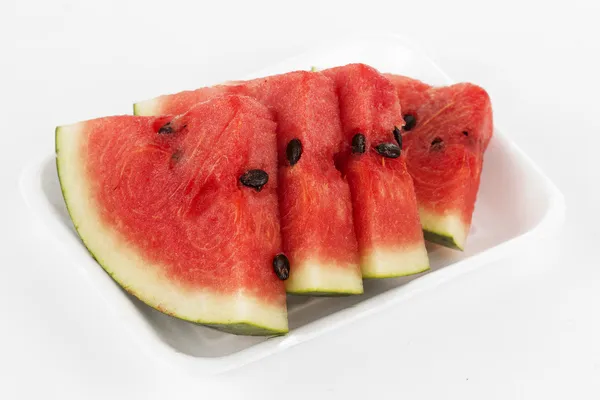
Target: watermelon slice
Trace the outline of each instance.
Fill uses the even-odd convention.
[[[341,176],[334,163],[334,155],[341,151],[342,136],[337,98],[333,82],[322,74],[298,71],[244,82],[237,82],[164,96],[138,103],[134,107],[134,112],[139,115],[177,114],[185,111],[198,102],[226,93],[246,94],[253,97],[269,107],[276,117],[279,161],[279,199],[283,248],[290,261],[291,269],[290,276],[286,283],[287,291],[291,293],[320,295],[343,294],[358,294],[363,292],[356,237],[354,232],[350,191],[347,181]]]
[[[203,103],[177,117],[145,117],[121,116],[102,118],[56,128],[57,168],[66,204],[77,231],[92,255],[123,288],[154,308],[176,317],[239,334],[259,335],[284,333],[288,330],[284,284],[273,270],[283,261],[276,190],[277,172],[275,124],[268,109],[248,97],[226,96]]]
[[[337,87],[346,149],[337,159],[346,174],[350,185],[353,203],[355,230],[357,235],[363,278],[377,278],[401,276],[422,272],[430,268],[418,214],[412,179],[408,173],[403,152],[395,141],[395,134],[403,124],[400,105],[394,86],[376,70],[364,64],[351,64],[346,66],[325,70],[324,74],[334,80]]]
[[[492,136],[493,128],[491,100],[485,90],[473,84],[463,83],[445,87],[434,88],[417,80],[397,75],[386,75],[396,87],[404,118],[407,122],[402,134],[407,156],[407,165],[414,182],[422,225],[427,240],[449,247],[463,250],[470,227],[480,181],[484,153]]]

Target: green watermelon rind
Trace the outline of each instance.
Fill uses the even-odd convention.
[[[425,240],[429,242],[437,244],[446,247],[456,250],[462,251],[465,249],[458,245],[454,237],[451,235],[430,230],[423,230]]]
[[[57,173],[61,190],[67,211],[75,229],[79,237],[87,250],[94,260],[100,264],[99,260],[89,247],[85,240],[81,235],[79,229],[79,224],[75,220],[73,216],[65,187],[63,184],[61,170],[59,154],[60,150],[58,137],[60,133],[62,127],[59,126],[55,128],[55,145],[56,163]],[[111,272],[105,269],[110,276],[112,276]]]
[[[156,115],[155,108],[157,104],[157,98],[151,99],[132,104],[133,105],[133,115],[138,116],[149,116]]]
[[[442,213],[425,209],[420,206],[419,213],[425,239],[430,242],[446,247],[461,251],[463,251],[469,229],[469,225],[464,222],[459,211],[452,211],[448,210]]]
[[[308,289],[302,290],[287,291],[288,294],[302,296],[327,297],[342,297],[355,295],[359,295],[364,293],[364,291],[350,291],[346,290],[342,291],[333,291],[320,289],[316,288],[312,289]]]
[[[301,257],[296,259],[291,258],[291,272],[290,276],[286,282],[286,292],[290,294],[321,296],[326,296],[330,295],[334,296],[355,295],[364,293],[362,277],[360,267],[357,263],[351,263],[340,265],[334,262],[316,258],[302,259]]]
[[[236,335],[253,336],[278,336],[287,334],[289,330],[276,330],[247,322],[241,322],[229,324],[220,324],[198,321],[187,321],[193,322],[227,333]]]
[[[414,275],[426,272],[430,269],[430,265],[428,263],[427,265],[419,266],[406,271],[390,274],[371,275],[367,274],[363,274],[363,279],[380,279],[397,278]]]
[[[430,267],[428,255],[424,245],[424,241],[421,239],[420,243],[416,243],[410,248],[403,246],[388,248],[381,247],[372,249],[368,252],[364,250],[361,259],[362,275],[363,279],[379,279],[394,278],[418,274],[427,271]]]
[[[276,336],[288,333],[287,318],[285,322],[285,327],[281,328],[265,326],[248,321],[238,320],[234,322],[214,320],[206,320],[188,317],[163,310],[156,304],[150,301],[143,296],[139,296],[112,271],[105,261],[92,250],[91,246],[82,233],[80,227],[80,223],[75,215],[67,186],[64,180],[64,174],[63,170],[68,168],[62,165],[60,138],[62,132],[65,126],[58,126],[55,130],[55,148],[57,173],[66,208],[75,229],[84,246],[91,256],[102,268],[117,284],[131,295],[135,297],[150,307],[154,309],[182,320],[210,327],[221,331],[238,335],[259,336]],[[75,166],[76,169],[81,166]]]

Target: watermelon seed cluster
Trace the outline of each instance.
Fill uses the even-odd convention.
[[[400,155],[400,148],[396,145],[392,143],[381,143],[375,147],[375,149],[378,153],[384,157],[389,158],[398,158]]]
[[[300,140],[294,137],[288,144],[286,149],[286,153],[287,159],[290,165],[290,166],[294,166],[298,162],[301,157],[302,153],[302,144]]]
[[[366,140],[364,135],[360,133],[358,133],[353,136],[352,141],[352,153],[357,154],[363,154],[365,151],[366,144]]]
[[[268,175],[265,171],[258,169],[253,169],[248,171],[241,175],[240,181],[244,186],[253,188],[258,192],[262,191],[263,186],[267,184],[268,180]]]
[[[274,257],[273,262],[273,268],[275,273],[280,280],[287,280],[289,276],[290,272],[290,264],[288,259],[285,255],[280,253]]]

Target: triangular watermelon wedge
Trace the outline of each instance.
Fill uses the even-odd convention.
[[[123,288],[149,305],[172,316],[239,334],[268,335],[287,332],[286,296],[281,274],[285,269],[273,271],[286,260],[282,254],[276,186],[277,163],[275,123],[268,109],[249,97],[227,96],[199,104],[184,114],[176,117],[145,117],[125,116],[107,117],[56,128],[57,169],[66,204],[77,231],[92,255]]]
[[[420,223],[412,180],[407,170],[405,152],[395,138],[404,123],[401,114],[401,108],[394,86],[385,77],[372,67],[362,64],[351,64],[322,71],[336,83],[345,142],[344,151],[338,156],[341,168],[347,175],[352,194],[355,230],[357,235],[363,278],[381,278],[408,275],[425,271],[430,267]]]
[[[477,195],[483,162],[483,155],[493,134],[493,122],[491,102],[485,90],[473,84],[463,83],[450,86],[437,88],[407,77],[389,74],[388,77],[396,87],[406,125],[402,133],[404,145],[406,152],[408,169],[413,179],[419,207],[420,216],[426,240],[460,250],[464,249],[471,223]]]
[[[342,135],[337,98],[333,82],[322,74],[303,71],[297,71],[248,81],[241,81],[162,96],[136,104],[133,109],[136,114],[145,115],[177,114],[185,111],[198,102],[226,93],[239,93],[251,96],[270,108],[276,117],[279,161],[279,198],[283,247],[290,260],[291,272],[286,284],[289,293],[321,295],[340,294],[361,294],[363,290],[356,237],[354,231],[350,190],[347,182],[335,167],[333,156],[341,151]]]

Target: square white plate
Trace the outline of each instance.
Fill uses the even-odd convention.
[[[525,247],[528,243],[552,232],[562,222],[564,215],[564,197],[542,172],[504,135],[496,129],[487,152],[472,229],[464,253],[430,245],[431,270],[427,273],[405,278],[365,281],[365,294],[359,296],[328,298],[288,297],[290,333],[282,337],[268,338],[235,336],[172,318],[148,307],[122,290],[89,255],[75,232],[66,210],[57,177],[53,151],[48,149],[48,157],[36,161],[22,172],[21,191],[32,212],[32,218],[41,221],[65,252],[74,268],[81,268],[114,312],[115,316],[127,327],[137,343],[159,360],[197,375],[223,372],[280,351],[344,325],[421,292],[429,294],[441,283]],[[368,63],[382,71],[412,76],[434,85],[453,83],[433,62],[405,40],[395,36],[369,36],[321,46],[270,68],[252,74],[248,78],[312,67],[324,68],[354,62]]]

